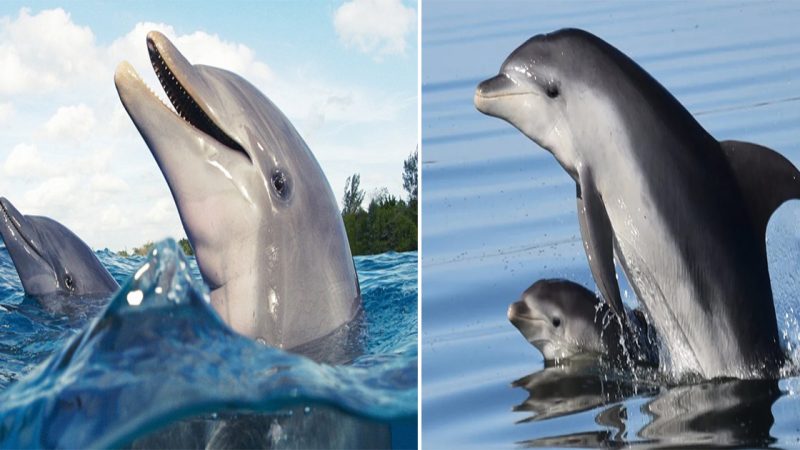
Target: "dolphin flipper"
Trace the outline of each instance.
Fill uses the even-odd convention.
[[[593,185],[586,181],[586,177],[579,177],[580,181],[576,186],[577,205],[581,234],[593,277],[601,292],[602,296],[609,304],[618,317],[626,324],[627,319],[621,298],[616,276],[613,254],[613,230],[602,200]]]
[[[765,234],[768,222],[773,212],[786,201],[792,199],[800,199],[800,173],[794,165],[786,158],[772,149],[755,144],[737,141],[721,141],[720,145],[732,169],[743,195],[753,224],[761,235]]]

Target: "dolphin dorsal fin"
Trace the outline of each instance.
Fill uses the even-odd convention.
[[[762,235],[766,233],[767,224],[773,212],[786,201],[792,199],[800,199],[800,173],[790,161],[777,152],[769,148],[755,144],[737,141],[721,141],[720,145],[730,165],[744,197],[752,221]]]

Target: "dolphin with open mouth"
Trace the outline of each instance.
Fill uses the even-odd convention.
[[[175,111],[159,100],[126,61],[116,69],[115,82],[122,103],[150,149],[169,186],[203,278],[211,290],[211,302],[218,313],[237,332],[280,348],[294,349],[327,336],[359,316],[361,309],[360,289],[343,222],[335,198],[325,176],[309,148],[284,114],[254,86],[238,75],[222,69],[190,63],[163,34],[151,31],[146,39],[152,66]]]

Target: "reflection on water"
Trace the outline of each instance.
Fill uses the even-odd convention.
[[[534,413],[516,423],[521,426],[534,422],[592,410],[593,423],[585,423],[585,430],[571,430],[566,435],[560,430],[553,433],[538,433],[537,438],[521,440],[517,443],[524,446],[589,447],[616,447],[634,445],[645,445],[649,447],[744,446],[766,446],[776,441],[769,433],[774,421],[771,408],[781,394],[777,380],[717,380],[677,386],[660,386],[653,373],[616,373],[590,363],[548,367],[513,382],[511,386],[525,390],[528,397],[524,402],[513,407],[514,412]],[[629,408],[637,408],[633,415],[645,414],[646,420],[630,421]]]
[[[610,372],[604,367],[599,367],[590,361],[585,363],[572,362],[568,365],[557,365],[548,367],[512,382],[512,386],[524,389],[529,397],[522,403],[512,409],[517,412],[532,412],[531,416],[518,421],[518,423],[543,420],[584,411],[620,401],[637,395],[654,394],[658,392],[657,386],[631,379],[624,374]]]

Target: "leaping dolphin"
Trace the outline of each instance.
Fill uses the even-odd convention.
[[[14,264],[26,295],[41,299],[52,296],[107,296],[118,290],[118,284],[101,263],[93,251],[75,234],[57,221],[46,217],[25,215],[21,214],[8,199],[0,197],[0,209],[2,216],[0,223],[0,231],[8,252]]]
[[[475,106],[483,113],[504,119],[551,153],[576,183],[579,223],[592,273],[603,297],[621,318],[625,317],[615,273],[614,254],[668,349],[672,370],[696,372],[708,378],[774,376],[783,363],[766,257],[765,230],[771,213],[786,200],[800,197],[800,173],[786,158],[767,148],[743,142],[716,141],[665,88],[623,53],[597,37],[582,30],[568,29],[533,37],[511,53],[496,76],[480,83],[475,94]]]
[[[175,111],[163,104],[142,81],[128,62],[122,62],[115,72],[115,83],[122,103],[150,149],[169,186],[188,237],[194,249],[201,274],[211,291],[211,301],[217,312],[237,332],[281,348],[291,349],[325,336],[351,321],[361,310],[360,290],[345,230],[333,192],[311,151],[284,114],[252,84],[230,71],[202,65],[192,65],[161,32],[149,32],[146,43],[154,70]]]

